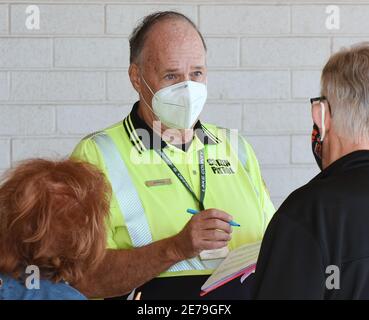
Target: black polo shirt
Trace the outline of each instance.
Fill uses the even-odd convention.
[[[369,299],[369,150],[353,152],[339,159],[324,170],[306,185],[292,193],[282,205],[272,219],[264,237],[256,271],[255,295],[256,299]]]

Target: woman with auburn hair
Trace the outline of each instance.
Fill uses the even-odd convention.
[[[7,173],[4,180],[0,185],[0,299],[86,299],[83,295],[71,286],[82,278],[82,274],[88,269],[95,268],[103,258],[106,244],[105,219],[109,211],[110,196],[111,192],[103,174],[91,164],[71,160],[55,161],[37,159],[25,161]],[[26,270],[29,265],[39,270],[39,278],[32,279],[32,286],[29,285],[30,274]],[[39,280],[39,290],[36,283]]]

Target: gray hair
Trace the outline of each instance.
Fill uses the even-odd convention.
[[[200,37],[206,52],[207,48],[203,37],[199,30],[192,20],[186,16],[178,12],[172,11],[160,11],[151,14],[143,18],[139,25],[135,28],[130,36],[129,40],[130,48],[130,63],[137,63],[141,52],[144,46],[145,41],[149,32],[154,24],[160,21],[168,19],[173,19],[182,20],[187,22],[196,30]]]
[[[365,42],[353,46],[349,48],[345,48],[330,57],[322,72],[321,81],[321,94],[325,96],[330,104],[331,108],[333,125],[338,135],[350,139],[353,143],[358,143],[365,139],[369,140],[369,42]]]

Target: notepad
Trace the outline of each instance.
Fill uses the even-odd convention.
[[[240,247],[230,252],[228,255],[213,273],[207,280],[201,288],[201,296],[203,296],[219,287],[240,276],[242,276],[241,281],[245,280],[249,275],[255,271],[257,261],[260,249],[261,242],[254,242],[256,243],[247,244]]]

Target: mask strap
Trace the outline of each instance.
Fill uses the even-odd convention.
[[[143,76],[142,77],[142,78],[145,84],[152,94],[154,97],[154,93],[151,88],[147,83]]]
[[[159,119],[159,118],[155,113],[153,109],[146,101],[143,95],[141,95],[142,98],[144,102],[151,112],[152,112],[155,117]],[[153,95],[154,97],[154,94],[150,87],[142,76],[142,78],[145,84],[150,91]]]
[[[322,115],[321,116],[322,124],[321,141],[323,142],[325,135],[325,106],[323,102],[320,102],[321,107],[321,111]]]
[[[152,108],[146,101],[143,95],[141,93],[141,96],[144,102],[149,109],[155,114]],[[143,76],[140,77],[144,80],[143,81],[149,90],[152,94],[154,97],[154,94],[152,90],[148,84],[147,83]]]
[[[151,113],[152,111],[154,114],[153,108],[152,110],[152,106],[151,108],[149,104],[148,104],[142,94],[142,98],[147,107],[151,110]]]

